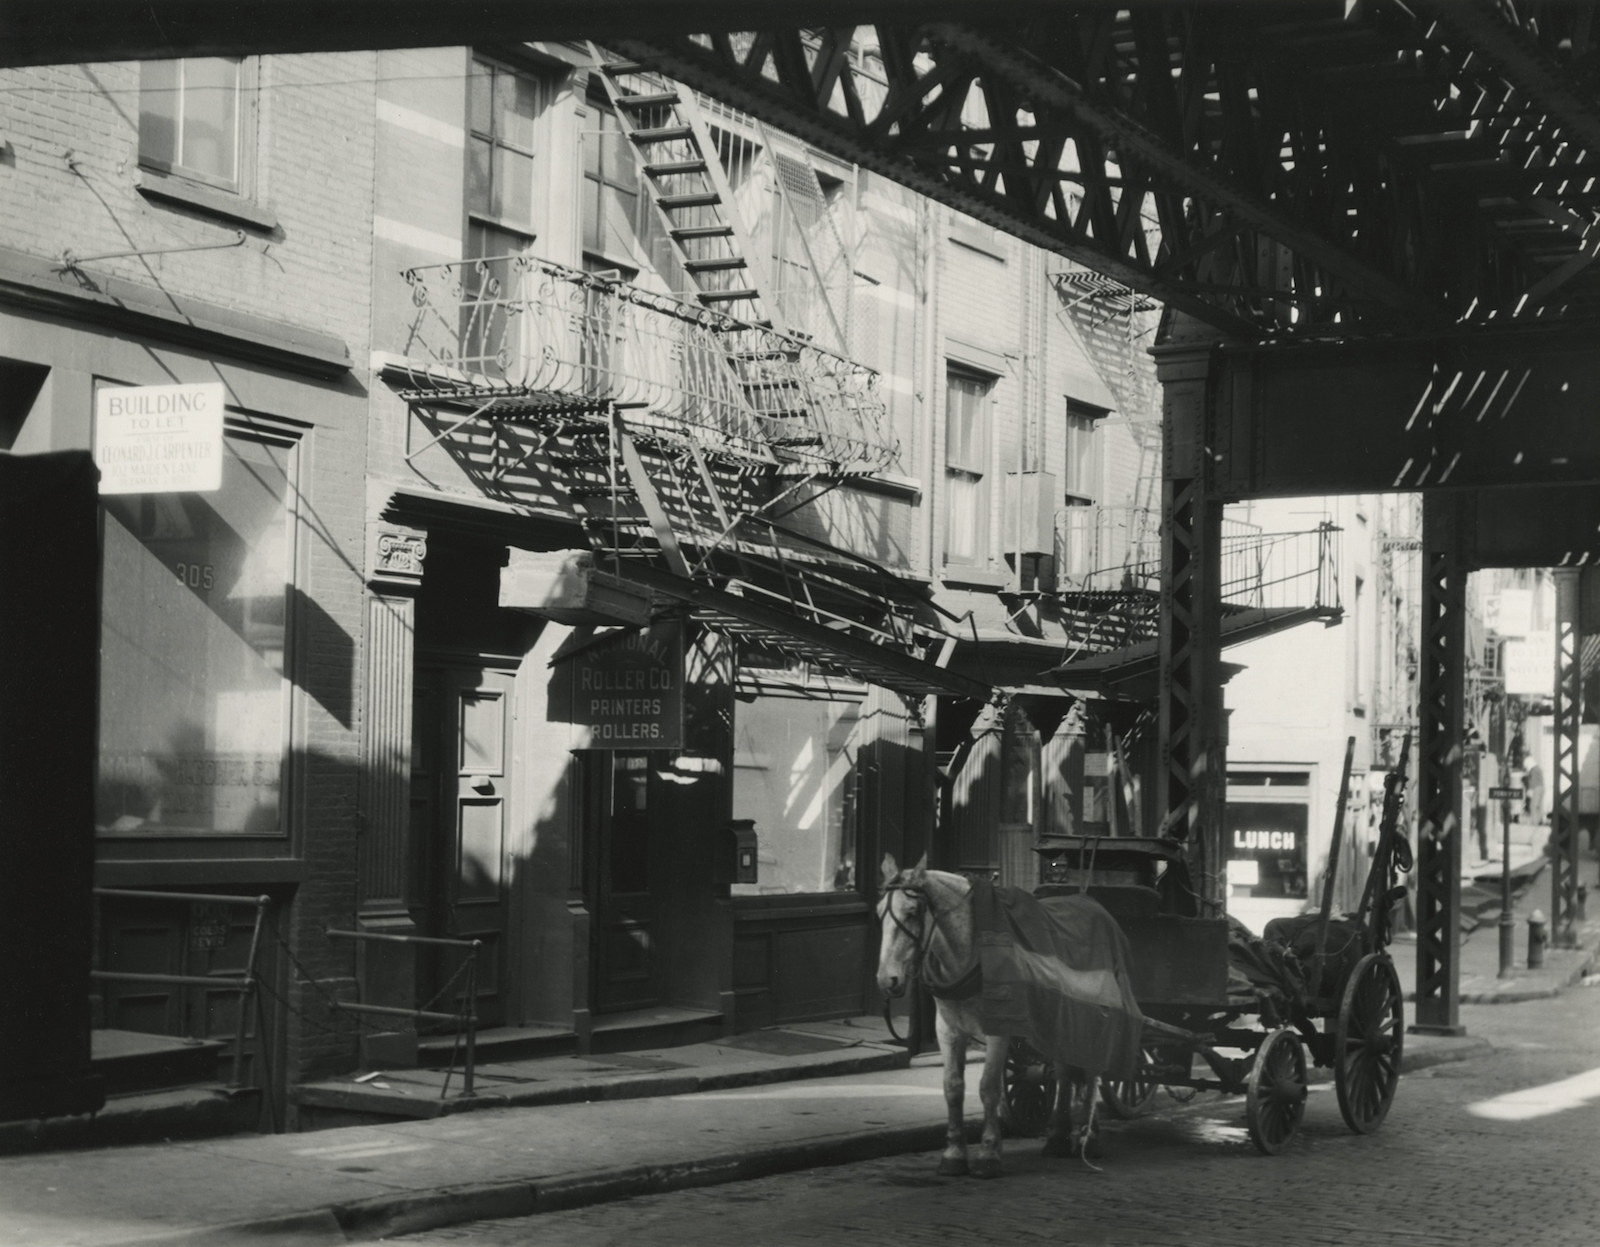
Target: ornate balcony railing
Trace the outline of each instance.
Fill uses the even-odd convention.
[[[616,407],[627,408],[630,425],[692,440],[708,455],[831,475],[857,475],[883,470],[899,457],[873,370],[810,342],[610,278],[523,254],[406,269],[416,309],[404,352],[408,400],[468,404],[489,418],[600,416]]]

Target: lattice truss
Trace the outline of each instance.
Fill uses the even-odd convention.
[[[1058,7],[1034,23],[959,22],[610,37],[608,45],[805,139],[1242,337],[1263,339],[1592,316],[1600,309],[1600,216],[1596,210],[1600,115],[1591,100],[1596,44],[1590,6],[1462,0],[1458,3],[1341,2]]]

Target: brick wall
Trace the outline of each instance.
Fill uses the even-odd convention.
[[[8,223],[3,245],[39,258],[84,257],[81,277],[63,276],[63,283],[117,277],[162,294],[336,336],[357,364],[353,376],[329,383],[259,369],[231,360],[224,346],[207,362],[156,345],[137,369],[121,344],[90,354],[82,368],[136,383],[218,377],[229,386],[231,405],[301,427],[291,670],[295,691],[290,738],[293,766],[287,805],[293,848],[306,859],[306,879],[281,930],[311,977],[349,983],[353,961],[349,948],[331,949],[322,933],[327,925],[348,925],[354,904],[363,624],[365,422],[362,418],[369,355],[376,55],[351,53],[262,58],[258,68],[253,206],[271,217],[252,226],[141,194],[138,137],[140,67],[134,63],[44,67],[0,72],[0,217]],[[291,1080],[348,1066],[354,1053],[348,1030],[328,1036],[317,994],[286,968],[292,1006],[315,1020],[309,1025],[290,1015],[288,1069]],[[94,260],[104,253],[195,247],[231,241],[244,228],[242,246]],[[47,358],[54,349],[48,334],[0,345]],[[186,854],[200,859],[233,851],[196,840]]]

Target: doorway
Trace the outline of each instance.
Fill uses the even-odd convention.
[[[593,1011],[600,1014],[652,1007],[661,1003],[667,993],[667,940],[664,899],[668,844],[664,783],[659,774],[664,760],[657,754],[592,751],[586,755],[590,772],[591,816],[595,894]]]
[[[506,941],[509,873],[506,851],[511,775],[514,672],[488,663],[419,662],[415,682],[412,806],[425,935],[482,942],[477,961],[477,1014],[480,1028],[505,1023]],[[457,1007],[465,950],[441,948],[418,954],[419,999],[446,1013]]]

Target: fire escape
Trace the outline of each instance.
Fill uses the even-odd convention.
[[[415,310],[402,360],[385,371],[423,429],[407,449],[408,462],[440,447],[486,495],[532,513],[576,518],[587,544],[586,573],[594,582],[647,605],[648,612],[678,611],[765,653],[916,696],[940,693],[987,699],[990,687],[944,666],[953,650],[924,588],[830,542],[793,515],[846,479],[883,470],[898,456],[873,370],[786,328],[778,300],[768,297],[761,259],[742,225],[718,144],[688,91],[615,60],[600,72],[679,272],[690,285],[693,302],[524,254],[413,268],[406,272]]]
[[[1066,685],[1138,696],[1148,692],[1159,665],[1161,420],[1159,386],[1144,345],[1155,331],[1160,305],[1108,277],[1081,269],[1051,274],[1061,307],[1121,408],[1121,414],[1139,452],[1139,469],[1131,503],[1068,508],[1060,518],[1058,584],[1055,599],[1069,642],[1067,658],[1054,674]],[[1342,618],[1337,565],[1339,530],[1328,524],[1303,532],[1265,533],[1255,526],[1224,517],[1222,533],[1222,644],[1229,647],[1314,620],[1330,626]]]

